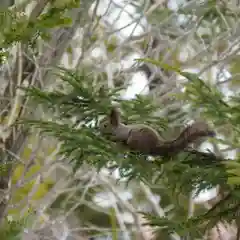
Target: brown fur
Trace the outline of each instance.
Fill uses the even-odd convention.
[[[173,140],[169,141],[163,141],[157,131],[146,125],[141,124],[131,125],[126,125],[121,122],[120,113],[117,108],[113,108],[109,116],[103,120],[100,124],[100,131],[105,135],[109,134],[113,136],[116,141],[126,142],[125,143],[129,148],[129,149],[141,152],[145,154],[162,156],[175,154],[183,150],[190,144],[202,137],[212,137],[215,135],[214,131],[210,130],[208,125],[204,122],[196,122],[189,126],[185,128],[177,138]]]

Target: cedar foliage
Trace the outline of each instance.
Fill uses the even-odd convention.
[[[153,226],[164,227],[165,231],[176,232],[180,235],[184,235],[196,232],[196,227],[212,228],[219,220],[231,221],[236,218],[240,206],[238,184],[240,180],[237,172],[227,171],[225,164],[226,160],[211,153],[202,153],[196,150],[188,152],[184,151],[171,158],[157,158],[152,162],[146,160],[146,156],[130,153],[125,149],[120,149],[119,145],[103,138],[98,131],[97,124],[100,116],[108,113],[113,101],[118,103],[123,111],[124,121],[147,123],[161,131],[171,128],[167,116],[155,116],[161,106],[156,106],[151,98],[139,96],[133,100],[122,100],[119,96],[119,89],[109,90],[99,86],[95,86],[91,74],[87,74],[83,71],[74,71],[61,68],[57,75],[69,87],[69,92],[57,91],[46,92],[34,87],[26,89],[28,95],[38,103],[43,105],[55,118],[49,121],[26,120],[29,125],[40,128],[42,132],[55,137],[63,143],[61,152],[70,160],[74,171],[86,164],[98,169],[107,168],[111,170],[119,168],[121,177],[127,178],[127,182],[132,180],[145,182],[150,185],[154,183],[158,185],[166,184],[172,191],[181,195],[189,195],[196,187],[199,191],[219,185],[228,195],[210,210],[188,219],[184,215],[181,219],[174,220],[167,217],[161,218],[152,215],[146,214],[149,224]],[[181,96],[182,100],[190,103],[193,108],[201,108],[201,115],[212,121],[217,131],[219,125],[227,124],[232,134],[232,139],[227,144],[234,146],[239,146],[240,116],[238,109],[240,98],[234,97],[227,101],[223,99],[223,95],[213,86],[209,86],[194,74],[182,73],[188,80],[185,93]],[[233,161],[238,165],[239,159]],[[74,117],[75,121],[68,121]]]
[[[130,181],[143,181],[150,186],[156,184],[161,187],[166,186],[169,190],[172,202],[176,204],[176,199],[182,199],[197,187],[199,190],[208,188],[219,184],[226,193],[226,197],[210,210],[188,219],[186,213],[178,214],[173,218],[169,217],[176,212],[177,204],[174,210],[168,212],[166,218],[160,218],[146,213],[150,225],[161,227],[168,232],[174,231],[183,236],[190,233],[192,238],[196,237],[198,233],[207,227],[213,226],[220,220],[232,221],[238,217],[239,203],[239,193],[238,188],[240,181],[240,165],[239,156],[233,161],[224,162],[223,158],[210,153],[202,153],[197,151],[183,152],[172,159],[157,159],[153,162],[146,161],[145,156],[131,154],[126,150],[121,149],[115,144],[106,140],[99,135],[97,127],[98,117],[107,114],[113,100],[119,103],[124,114],[125,121],[129,123],[147,123],[161,132],[172,128],[170,116],[157,114],[165,107],[156,105],[152,98],[138,96],[135,100],[123,101],[119,96],[120,89],[109,90],[97,85],[92,75],[82,71],[78,72],[60,68],[58,77],[70,88],[69,92],[61,91],[46,92],[36,87],[31,87],[26,90],[30,97],[43,106],[50,113],[51,121],[44,120],[40,121],[29,119],[21,123],[31,126],[39,127],[45,134],[53,136],[63,143],[61,153],[69,159],[74,172],[85,163],[98,169],[109,168],[112,172],[115,168],[119,168],[121,177]],[[49,30],[58,27],[67,27],[71,22],[71,18],[62,16],[70,9],[79,6],[73,1],[63,6],[57,6],[51,3],[46,13],[38,15],[34,21],[26,16],[19,14],[20,10],[11,9],[1,14],[0,55],[0,62],[4,63],[9,55],[8,49],[20,41],[26,49],[30,48],[35,54],[38,37],[48,42],[50,37]],[[240,97],[233,97],[226,100],[216,87],[207,85],[195,75],[185,72],[185,76],[188,80],[185,93],[181,96],[182,101],[189,103],[193,109],[197,108],[201,110],[202,117],[213,123],[215,128],[224,133],[221,127],[227,127],[227,140],[216,139],[217,143],[223,143],[234,149],[239,149],[240,116],[239,109]],[[207,1],[199,7],[200,20],[198,23],[198,27],[205,21],[222,23],[222,13],[229,17],[229,10],[223,4],[219,9],[215,8],[215,1]],[[22,223],[14,221],[10,223],[6,220],[1,233],[4,239],[10,239],[17,236],[22,229]],[[159,16],[164,19],[168,12],[159,10],[154,12],[147,20],[154,24],[157,15],[157,23],[159,23]],[[28,68],[24,60],[24,74],[33,71],[34,67]],[[182,8],[182,13],[191,14],[193,9]],[[175,39],[179,36],[172,31],[170,38]],[[113,44],[108,46],[108,50],[113,52],[115,48]],[[210,36],[203,36],[206,42],[214,37]],[[3,153],[2,158],[6,158],[6,153]],[[82,7],[83,11],[87,12],[85,7]],[[182,112],[187,118],[187,112]],[[2,105],[7,105],[4,100]],[[14,97],[9,94],[8,98]],[[160,191],[159,195],[163,195]]]

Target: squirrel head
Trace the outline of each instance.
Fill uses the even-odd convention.
[[[118,128],[121,123],[120,113],[118,109],[115,107],[114,106],[111,110],[110,114],[106,117],[104,118],[100,121],[99,126],[100,132],[104,133],[105,134],[111,134],[115,131],[114,130]]]

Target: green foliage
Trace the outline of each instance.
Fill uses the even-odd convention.
[[[36,190],[36,191],[33,195],[32,193],[31,199],[32,201],[36,201],[44,198],[49,191],[53,185],[54,183],[50,178],[46,179],[43,179],[41,183],[39,183],[37,187],[35,185],[37,180],[33,178],[33,180],[29,181],[26,183],[20,188],[16,189],[12,195],[11,202],[11,204],[16,204],[23,201],[29,194],[33,189],[35,186]],[[29,168],[27,172],[25,173],[25,169],[24,165],[20,164],[17,165],[14,170],[12,176],[12,184],[16,184],[24,175],[24,179],[28,180],[41,170],[42,165],[41,164],[42,160],[36,153],[35,163],[30,167]],[[13,208],[15,209],[9,209],[8,213],[13,215],[16,216],[18,215],[23,206],[21,205],[18,207]],[[32,149],[25,147],[25,148],[22,155],[22,159],[30,159],[25,155],[32,153]],[[32,208],[31,207],[31,204],[29,204],[28,209]],[[29,214],[26,211],[25,214]]]
[[[150,103],[148,98],[145,99],[139,96],[136,100],[128,101],[120,100],[119,93],[121,89],[107,90],[100,86],[96,87],[91,75],[87,75],[83,72],[78,73],[68,70],[61,69],[58,75],[63,81],[68,83],[71,87],[70,91],[66,93],[58,91],[48,92],[43,92],[36,88],[32,88],[26,89],[28,94],[32,96],[39,103],[43,103],[53,111],[59,112],[57,117],[61,124],[54,121],[26,121],[30,124],[40,127],[43,131],[56,137],[61,141],[64,142],[62,151],[74,164],[74,169],[79,168],[85,161],[100,169],[106,167],[108,162],[118,162],[118,164],[111,164],[111,170],[121,165],[120,170],[121,176],[128,177],[132,177],[133,174],[141,178],[144,173],[146,177],[151,176],[151,171],[141,171],[144,165],[152,169],[152,165],[145,162],[143,156],[137,156],[134,154],[129,154],[126,150],[119,154],[119,146],[107,140],[99,135],[95,122],[97,123],[99,116],[107,114],[111,106],[111,100],[118,102],[126,112],[124,114],[124,119],[130,116],[131,121],[136,120],[136,113],[141,109],[146,110],[146,114],[137,119],[138,121],[149,122],[149,117],[157,107]],[[156,125],[158,120],[159,128],[164,127],[160,118],[152,117],[152,126]],[[71,117],[75,117],[76,122],[66,121]],[[75,128],[81,122],[82,128]],[[136,164],[136,157],[139,159],[139,165]],[[128,153],[128,158],[123,157]]]
[[[227,102],[224,98],[224,95],[214,86],[207,85],[197,74],[185,72],[174,66],[170,66],[162,62],[160,62],[150,59],[138,59],[139,61],[143,61],[148,62],[161,67],[165,69],[174,71],[188,79],[188,82],[185,86],[185,94],[181,97],[186,101],[190,101],[192,109],[197,109],[201,105],[201,111],[203,116],[211,120],[214,124],[218,125],[227,124],[233,129],[232,133],[237,135],[232,142],[233,146],[238,147],[240,143],[238,137],[240,133],[240,113],[239,109],[240,100],[240,96],[232,96]]]
[[[78,3],[73,0],[67,2],[69,3],[58,5],[53,2],[48,4],[48,8],[45,12],[34,19],[30,17],[30,18],[21,10],[16,9],[18,8],[12,8],[1,10],[0,11],[0,62],[4,62],[8,55],[8,51],[7,49],[18,42],[26,43],[30,44],[34,44],[37,38],[41,38],[48,41],[50,37],[49,32],[51,29],[59,27],[64,27],[68,26],[72,24],[72,20],[68,15],[69,10],[76,7]]]
[[[41,38],[43,40],[47,41],[51,38],[50,31],[57,28],[62,27],[67,27],[72,24],[72,20],[69,16],[69,10],[70,10],[78,6],[79,1],[73,0],[69,0],[68,2],[59,4],[54,1],[50,2],[45,9],[46,11],[35,18],[29,17],[20,9],[14,8],[4,9],[0,9],[0,64],[4,63],[10,55],[9,51],[17,42],[25,43],[26,45],[34,47],[37,39]]]
[[[116,240],[118,239],[117,234],[117,229],[116,216],[115,216],[116,214],[114,210],[115,209],[110,209],[111,215],[110,213],[111,218],[112,230],[112,240]]]
[[[169,187],[177,198],[184,194],[188,195],[194,189],[202,190],[219,184],[229,191],[228,179],[230,175],[226,170],[223,160],[212,153],[203,153],[193,150],[185,151],[173,157],[156,158],[154,162],[147,161],[146,156],[136,153],[132,153],[115,143],[111,142],[100,135],[97,126],[99,117],[108,113],[113,101],[118,103],[123,111],[123,120],[130,123],[137,122],[146,123],[162,131],[171,127],[166,116],[159,117],[155,115],[159,107],[155,105],[150,97],[139,96],[133,100],[121,100],[120,95],[120,89],[105,89],[94,81],[92,75],[83,71],[77,72],[60,68],[57,75],[67,87],[67,91],[54,90],[50,92],[42,91],[37,88],[26,88],[26,92],[35,101],[45,107],[51,112],[52,120],[45,121],[25,120],[29,125],[40,128],[43,132],[55,137],[63,143],[61,151],[72,162],[73,170],[78,169],[83,163],[87,163],[99,170],[104,167],[112,170],[119,168],[120,176],[128,181],[133,180],[142,180],[148,184],[153,183]],[[181,71],[175,67],[170,67],[157,62],[157,64],[181,74],[190,81],[186,84],[186,92],[182,99],[191,103],[193,108],[201,105],[202,115],[213,121],[216,126],[227,122],[235,133],[233,140],[239,136],[239,116],[237,109],[238,98],[232,98],[230,103],[225,101],[221,93],[213,86],[208,86],[196,75]],[[203,230],[222,218],[229,219],[229,215],[225,214],[230,205],[224,204],[221,208],[217,208],[211,212],[202,212],[194,218],[188,219],[184,216],[173,220],[157,218],[153,216],[148,216],[151,225],[163,227],[167,232],[176,231],[181,235],[195,231],[196,223]],[[234,203],[238,197],[234,194],[229,198],[234,210],[239,207]],[[233,146],[237,146],[240,142],[236,141]],[[150,59],[146,61],[156,63]]]
[[[189,218],[183,217],[179,219],[175,219],[174,221],[170,220],[166,217],[162,218],[157,217],[150,214],[143,213],[148,220],[148,224],[152,226],[157,226],[161,229],[162,228],[169,233],[177,232],[180,236],[184,236],[187,234],[191,234],[191,236],[197,236],[198,232],[208,230],[215,226],[220,221],[224,220],[230,222],[234,219],[238,218],[240,212],[240,206],[239,202],[240,194],[239,188],[236,188],[235,191],[230,192],[229,194],[209,210],[194,217]]]
[[[153,226],[163,227],[166,231],[171,232],[175,231],[182,235],[196,232],[196,226],[204,226],[204,229],[211,229],[218,222],[222,220],[231,221],[239,216],[240,206],[239,202],[240,198],[240,193],[239,188],[240,178],[238,173],[239,163],[239,156],[233,161],[223,161],[219,162],[208,154],[206,156],[211,157],[206,161],[205,156],[201,162],[200,158],[188,161],[190,168],[181,167],[181,163],[175,163],[170,167],[171,171],[175,173],[175,177],[171,174],[171,181],[167,181],[168,184],[174,183],[179,185],[185,187],[183,188],[194,186],[201,190],[213,186],[220,185],[222,189],[229,191],[228,195],[211,209],[189,219],[179,219],[174,222],[166,218],[159,218],[149,215],[144,215],[149,219],[149,223]],[[210,119],[216,127],[223,127],[222,133],[227,136],[227,140],[215,139],[215,142],[223,143],[229,146],[233,149],[239,149],[240,145],[240,113],[239,109],[240,101],[240,96],[234,96],[226,100],[220,90],[213,86],[207,84],[196,74],[184,72],[174,66],[170,66],[164,63],[149,59],[139,59],[139,61],[148,62],[168,70],[172,70],[185,77],[188,81],[185,86],[185,92],[180,98],[189,102],[192,110],[196,109],[201,110],[201,114],[203,118]],[[193,168],[193,163],[201,165],[200,161],[206,169]],[[227,127],[226,132],[223,126]],[[185,174],[178,174],[183,171]],[[211,163],[214,159],[214,165]],[[185,189],[181,188],[183,193]],[[190,184],[186,183],[190,180]]]
[[[9,221],[10,220],[5,219],[3,224],[1,226],[0,231],[0,235],[1,239],[8,240],[20,240],[22,239],[20,234],[22,233],[24,226],[26,226],[26,219],[17,220],[13,220]]]
[[[137,96],[135,100],[122,100],[120,96],[121,88],[111,89],[106,89],[95,81],[92,75],[85,72],[77,72],[64,69],[58,69],[56,76],[60,78],[67,87],[67,91],[56,90],[49,92],[32,87],[25,90],[30,97],[48,110],[52,119],[39,121],[33,120],[25,120],[29,125],[40,128],[42,132],[53,136],[63,143],[61,153],[69,159],[75,171],[86,163],[98,169],[107,168],[112,171],[118,167],[120,176],[128,181],[133,180],[142,180],[148,184],[155,183],[159,186],[167,186],[174,197],[171,201],[175,203],[176,198],[186,199],[191,191],[196,188],[200,191],[218,184],[230,192],[219,204],[209,211],[202,212],[195,217],[188,219],[185,214],[174,216],[174,220],[168,218],[181,208],[177,206],[166,214],[166,219],[150,215],[145,215],[149,220],[148,224],[162,228],[169,233],[174,231],[181,235],[188,233],[198,236],[198,231],[211,227],[222,219],[230,221],[239,213],[239,190],[240,176],[239,155],[235,161],[225,161],[211,153],[200,153],[196,151],[189,152],[185,151],[172,158],[156,158],[154,162],[146,161],[146,156],[136,153],[132,153],[116,144],[104,138],[99,134],[97,126],[99,117],[107,114],[113,101],[118,103],[123,111],[123,120],[129,123],[146,123],[163,132],[172,126],[168,116],[157,116],[158,109],[165,106],[156,106],[150,97]],[[180,71],[177,67],[171,67],[159,62],[149,59],[141,59],[145,61],[182,75],[188,79],[185,94],[181,96],[181,99],[191,104],[192,109],[199,109],[203,118],[210,119],[216,127],[222,127],[228,130],[219,129],[220,133],[228,136],[227,140],[216,139],[215,143],[223,143],[232,148],[239,148],[240,142],[240,113],[239,109],[240,101],[239,96],[226,100],[221,92],[214,86],[207,85],[195,74]],[[67,27],[73,23],[67,12],[78,4],[75,0],[59,1],[49,1],[44,13],[35,19],[31,19],[16,8],[0,11],[0,65],[9,55],[8,49],[18,42],[35,45],[36,39],[41,38],[46,41],[50,39],[50,31],[59,27]],[[231,15],[224,5],[216,7],[216,1],[211,1],[204,2],[194,14],[199,27],[213,22],[222,29],[226,28],[225,22],[240,17]],[[17,235],[22,231],[23,224],[5,221],[4,230],[0,230],[0,236],[4,239],[17,239]],[[158,22],[175,15],[171,10],[157,8],[153,15],[148,18],[149,22]],[[112,237],[116,240],[116,221],[114,212],[110,212],[110,216],[105,218],[112,223]],[[116,40],[112,38],[105,42],[109,53],[113,53],[117,47]],[[33,182],[21,189],[20,198],[32,188]],[[183,8],[178,12],[187,16],[193,13],[193,9]],[[200,37],[208,42],[215,33],[213,29],[209,34]],[[20,165],[15,171],[13,182],[17,180],[22,170]],[[39,170],[39,166],[35,166],[28,171],[30,175]],[[43,187],[36,198],[45,194],[48,186]],[[232,65],[232,71],[237,72],[238,61]],[[6,171],[6,166],[1,165],[1,171],[2,176]],[[95,42],[96,38],[93,32],[90,41]],[[80,209],[81,213],[87,210],[85,206]],[[165,194],[161,193],[161,197]]]
[[[240,159],[237,161],[227,161],[226,164],[227,170],[229,175],[228,178],[228,184],[234,186],[239,186],[240,184]]]

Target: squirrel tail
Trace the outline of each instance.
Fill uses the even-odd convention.
[[[202,122],[196,122],[191,125],[186,127],[177,138],[171,141],[167,141],[160,144],[152,151],[152,155],[167,156],[176,154],[185,149],[190,144],[202,137],[213,137],[215,136],[215,132],[209,129],[209,127],[206,123]]]

